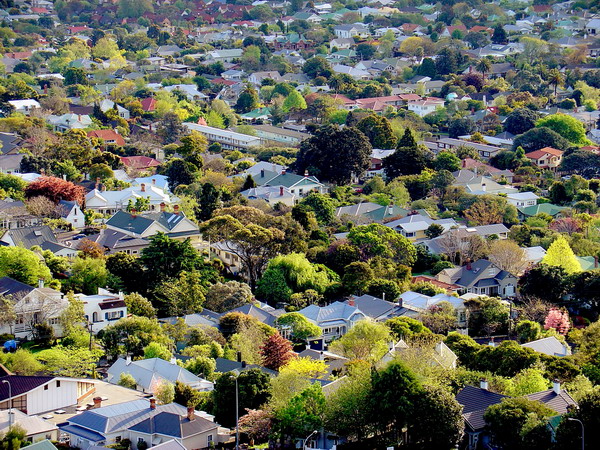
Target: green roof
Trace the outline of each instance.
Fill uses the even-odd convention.
[[[267,107],[262,107],[264,108],[259,108],[244,114],[241,114],[241,117],[247,119],[255,119],[264,115],[269,116],[271,115],[271,110]]]
[[[46,439],[47,440],[45,440],[28,445],[26,448],[30,450],[57,450],[57,447],[53,445],[51,441]]]
[[[522,215],[530,217],[540,213],[545,213],[550,215],[554,217],[555,216],[567,208],[559,206],[549,203],[544,203],[525,207],[519,207],[518,210]]]
[[[595,269],[595,260],[594,256],[586,256],[582,257],[576,256],[576,258],[579,262],[583,271],[586,271]]]

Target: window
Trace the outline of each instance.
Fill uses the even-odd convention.
[[[46,385],[48,384],[44,385],[44,390],[48,390],[48,385]]]
[[[213,436],[212,434],[207,436],[207,445],[210,446],[213,442]]]
[[[121,439],[121,436],[117,436],[115,439],[115,440],[117,443],[121,441],[122,437]]]
[[[138,437],[138,443],[140,443],[144,442],[144,439],[140,437]]]
[[[59,388],[61,387],[61,383],[60,380],[57,380],[56,383],[56,387]]]

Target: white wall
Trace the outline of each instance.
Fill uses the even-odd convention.
[[[53,379],[45,385],[40,386],[27,394],[27,411],[29,415],[37,414],[45,412],[59,409],[77,404],[77,380]],[[58,380],[60,383],[60,387],[56,386]],[[43,390],[46,385],[48,386],[48,390]]]

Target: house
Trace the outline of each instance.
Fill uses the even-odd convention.
[[[41,106],[39,102],[33,99],[26,99],[22,100],[9,100],[7,103],[11,105],[14,108],[15,112],[26,115],[30,115],[33,110],[37,109],[41,109]]]
[[[123,137],[118,133],[114,130],[105,129],[107,130],[92,130],[87,133],[88,137],[92,138],[96,138],[102,140],[105,144],[110,145],[115,145],[121,147],[125,145],[125,141]]]
[[[298,175],[283,171],[279,174],[277,174],[273,177],[263,177],[262,174],[258,177],[254,178],[254,180],[258,186],[273,186],[277,187],[282,186],[288,189],[290,193],[299,197],[305,197],[312,192],[322,193],[326,193],[327,189],[316,177],[307,175]]]
[[[70,248],[59,243],[50,227],[45,224],[40,226],[35,226],[10,229],[5,232],[0,239],[0,245],[17,246],[29,249],[34,246],[39,246],[43,250],[49,249],[58,256],[75,257],[77,252]]]
[[[485,379],[480,382],[480,387],[466,386],[457,394],[456,399],[463,408],[462,413],[465,424],[465,430],[468,440],[467,450],[474,450],[485,447],[489,444],[489,437],[485,432],[486,424],[484,415],[488,407],[500,403],[507,396],[490,391],[488,383]],[[559,382],[554,382],[551,389],[523,396],[530,400],[539,402],[547,406],[561,415],[567,413],[570,408],[578,406],[573,399],[561,386]]]
[[[176,91],[181,93],[191,101],[204,100],[208,98],[205,94],[201,92],[195,84],[174,84],[176,85],[165,86],[163,89],[169,92],[172,92]]]
[[[467,192],[474,195],[497,194],[514,194],[518,193],[518,189],[511,186],[501,184],[488,177],[481,175],[469,170],[461,169],[460,170],[452,173],[455,179],[453,185],[464,187]]]
[[[91,118],[87,115],[75,114],[71,113],[67,113],[59,116],[53,115],[49,115],[47,118],[48,123],[52,126],[55,132],[65,132],[72,129],[84,129],[90,127],[93,123]]]
[[[288,147],[298,147],[302,141],[310,137],[310,134],[278,127],[271,125],[263,124],[265,125],[255,125],[251,127],[256,131],[256,135],[263,140],[263,144],[281,143],[286,145]]]
[[[421,117],[423,117],[429,114],[435,112],[439,108],[443,107],[445,102],[443,99],[429,98],[424,99],[409,101],[408,106],[408,110],[413,112]]]
[[[595,18],[586,23],[585,30],[587,34],[592,35],[600,35],[600,18]]]
[[[558,339],[554,336],[549,336],[551,337],[544,338],[521,344],[522,347],[532,349],[539,353],[546,354],[544,355],[563,357],[571,354],[571,349],[568,345],[563,343]]]
[[[554,218],[558,217],[564,210],[568,209],[567,207],[563,207],[549,203],[542,203],[534,206],[518,207],[518,215],[520,220],[525,220],[529,217],[532,217],[538,214],[543,213],[548,214]]]
[[[557,171],[562,161],[563,151],[549,147],[544,148],[531,152],[525,154],[526,157],[531,160],[533,164],[540,168],[555,171]]]
[[[506,195],[507,201],[511,204],[517,207],[522,207],[533,206],[537,205],[537,202],[539,198],[535,193],[531,192],[521,192],[519,193],[510,193]]]
[[[391,299],[385,300],[385,294],[383,299],[366,294],[359,296],[353,296],[344,303],[355,306],[368,317],[378,322],[384,321],[390,318],[400,315],[400,310],[401,308],[398,303],[394,303],[395,299]]]
[[[458,227],[457,222],[451,218],[434,220],[427,216],[419,214],[412,214],[402,218],[388,222],[384,225],[395,230],[410,240],[413,241],[427,238],[426,231],[431,225],[435,224],[441,226],[445,232],[449,231],[451,228]]]
[[[130,114],[129,110],[117,104],[109,99],[104,99],[99,103],[100,110],[104,113],[109,112],[107,111],[116,109],[118,116],[126,120],[130,120]]]
[[[99,233],[92,235],[88,235],[86,239],[98,244],[103,248],[104,248],[107,254],[112,254],[120,252],[123,252],[130,255],[139,255],[143,249],[149,245],[150,241],[144,238],[134,237],[122,232],[103,228]],[[78,240],[76,245],[76,246],[81,245],[82,240]]]
[[[162,45],[157,48],[156,53],[158,55],[164,57],[169,56],[173,56],[177,53],[180,53],[183,49],[176,45]]]
[[[357,80],[367,80],[373,77],[368,71],[355,68],[354,67],[342,64],[335,64],[332,68],[333,72],[337,74],[344,74],[348,75]]]
[[[205,135],[209,142],[216,142],[222,145],[223,149],[234,150],[243,150],[261,145],[261,139],[258,137],[235,132],[230,130],[216,128],[205,125],[203,125],[187,122],[183,124],[190,130],[199,132]]]
[[[463,299],[452,295],[444,294],[437,294],[433,296],[429,296],[415,292],[408,291],[401,294],[399,298],[399,315],[417,318],[431,307],[436,305],[441,302],[448,302],[454,307],[457,317],[457,328],[466,328],[468,325],[468,316],[466,307]]]
[[[340,218],[343,222],[347,222],[349,220],[359,224],[365,224],[375,222],[382,223],[387,219],[399,216],[407,216],[411,211],[393,205],[383,206],[376,203],[368,202],[361,202],[356,204],[347,206],[343,206],[336,208],[336,217]]]
[[[465,140],[460,139],[446,138],[441,138],[436,141],[437,150],[450,149],[457,147],[465,146],[474,148],[479,154],[482,159],[487,160],[502,150],[502,148],[500,147],[484,144],[477,143]]]
[[[63,200],[59,201],[57,209],[60,217],[70,224],[71,224],[74,229],[80,229],[85,227],[85,216],[82,210],[77,202],[73,201]]]
[[[138,238],[148,238],[160,232],[164,233],[168,236],[174,239],[181,240],[189,239],[194,243],[200,242],[201,238],[198,226],[193,222],[185,217],[184,213],[180,213],[177,205],[175,205],[175,212],[164,212],[166,211],[146,213],[140,215],[119,211],[112,216],[106,223],[107,229],[117,231]]]
[[[212,416],[194,410],[193,406],[188,408],[174,403],[163,405],[157,405],[155,399],[141,399],[124,403],[91,409],[70,418],[66,424],[61,424],[60,431],[68,436],[70,445],[85,450],[92,447],[103,447],[116,444],[126,439],[147,447],[153,447],[157,444],[163,444],[167,441],[174,440],[188,450],[204,448],[209,448],[219,443],[219,425],[212,420]]]
[[[367,38],[370,34],[367,26],[358,22],[357,24],[348,24],[338,25],[334,27],[334,32],[337,37],[347,39],[357,36],[362,39]]]
[[[58,427],[54,424],[38,416],[32,415],[28,415],[17,409],[13,408],[12,413],[7,410],[0,410],[0,432],[3,436],[13,426],[17,426],[21,428],[25,431],[25,440],[29,442],[37,442],[41,440],[47,440],[58,441]],[[27,446],[31,448],[33,446]]]
[[[161,211],[167,205],[171,205],[177,202],[179,199],[173,196],[156,186],[143,183],[139,187],[135,186],[116,191],[102,191],[96,188],[87,193],[85,199],[87,209],[100,212],[104,214],[111,214],[131,207],[135,207],[135,202],[139,199],[147,200],[147,209],[152,212]]]
[[[113,322],[127,316],[127,308],[123,298],[123,294],[115,295],[104,289],[100,288],[97,295],[74,294],[83,303],[84,313],[87,321],[91,322],[92,331],[95,333],[105,328]]]
[[[22,201],[14,201],[0,200],[0,227],[5,230],[19,228],[38,226],[42,224],[42,218],[30,214]]]
[[[9,154],[17,154],[23,141],[20,136],[15,133],[4,132],[0,132],[0,150],[4,155]]]
[[[310,305],[297,312],[304,316],[311,322],[321,328],[323,338],[327,343],[342,336],[358,321],[365,319],[366,315],[359,310],[356,306],[337,301],[329,305],[322,307],[315,305]]]
[[[225,62],[230,62],[234,59],[241,58],[243,53],[243,49],[239,48],[234,49],[224,49],[216,50],[209,52],[207,59],[209,60]]]
[[[153,112],[155,109],[156,105],[156,101],[154,98],[148,97],[143,99],[142,99],[140,103],[141,103],[143,111],[146,112]]]
[[[245,190],[239,193],[244,197],[250,200],[263,200],[273,206],[279,203],[289,206],[293,206],[297,203],[299,199],[297,195],[291,193],[290,189],[283,186],[258,186],[258,187]]]
[[[133,171],[148,170],[153,169],[161,165],[160,161],[150,157],[146,156],[130,156],[126,157],[121,157],[121,161],[126,168],[127,169]]]
[[[406,358],[417,359],[426,361],[428,365],[440,367],[446,370],[455,369],[457,365],[458,357],[444,342],[438,342],[434,344],[418,343],[414,342],[409,345],[402,339],[400,341],[391,345],[389,350],[379,362],[379,364],[386,364],[397,358]]]
[[[313,360],[321,361],[325,362],[327,374],[324,378],[328,378],[338,376],[344,371],[346,365],[350,360],[347,358],[328,351],[321,351],[308,348],[297,354],[299,358],[309,358]]]
[[[107,382],[114,384],[118,384],[122,374],[130,374],[136,380],[136,389],[146,393],[155,393],[162,383],[166,382],[174,384],[177,382],[183,383],[198,391],[209,391],[213,389],[213,383],[203,379],[195,375],[177,364],[174,358],[169,361],[164,360],[160,358],[152,358],[134,361],[129,357],[125,359],[119,357],[112,366],[107,370]]]
[[[211,251],[214,252],[218,259],[222,261],[224,265],[231,274],[235,276],[239,275],[244,276],[244,269],[243,264],[238,254],[236,244],[230,241],[221,241],[219,242],[211,243],[210,246]]]
[[[271,79],[277,82],[281,81],[281,77],[278,71],[265,71],[261,72],[255,72],[251,74],[248,78],[248,82],[256,85],[257,86],[261,86],[263,80]]]
[[[24,376],[9,374],[0,378],[0,410],[6,410],[11,407],[31,416],[42,413],[72,406],[77,404],[79,400],[93,393],[95,389],[95,384],[94,380],[47,376]]]
[[[435,278],[440,281],[461,286],[465,292],[478,295],[497,296],[504,298],[513,297],[516,291],[517,281],[516,276],[500,269],[491,262],[484,259],[479,259],[462,267],[448,268],[441,271]]]
[[[356,44],[353,38],[335,38],[330,41],[330,50],[333,50],[335,47],[339,50],[351,49],[350,48],[355,46]]]

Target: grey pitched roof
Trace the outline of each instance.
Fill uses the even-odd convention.
[[[128,363],[123,358],[119,358],[108,370],[108,375],[111,376],[110,382],[116,384],[119,380],[121,373],[128,373],[133,376],[137,384],[147,390],[151,390],[153,385],[157,378],[166,380],[172,383],[179,381],[189,385],[195,385],[201,383],[203,380],[182,367],[159,358],[153,358],[136,361]]]
[[[457,394],[456,399],[463,407],[463,416],[466,422],[472,430],[476,431],[484,428],[486,424],[483,417],[486,410],[489,406],[499,403],[506,396],[483,389],[471,386],[466,386]]]
[[[184,438],[219,428],[219,425],[204,418],[196,416],[191,422],[187,417],[182,417],[181,415],[169,412],[160,412],[130,427],[130,430],[148,434],[154,433],[179,438]]]
[[[232,310],[231,312],[240,312],[251,316],[255,318],[261,322],[266,324],[270,326],[274,326],[277,317],[270,313],[262,309],[257,307],[252,304],[246,304]]]
[[[22,140],[18,135],[14,133],[0,132],[0,151],[2,154],[6,154],[12,151],[19,146]]]
[[[106,248],[113,249],[125,248],[133,246],[144,246],[149,244],[148,240],[144,238],[135,238],[118,231],[106,229],[102,229],[100,233],[88,236],[87,239],[91,240]]]
[[[576,406],[577,404],[573,398],[565,390],[561,390],[559,394],[558,394],[552,389],[548,390],[526,395],[528,399],[541,402],[559,414],[567,413],[570,406]]]
[[[336,320],[348,320],[353,314],[358,313],[362,314],[362,312],[357,308],[341,302],[337,301],[326,306],[322,307],[315,305],[309,305],[298,312],[310,320],[318,324],[318,323]]]
[[[31,286],[8,277],[2,277],[0,280],[0,295],[24,295],[28,294],[36,288]]]
[[[243,371],[253,369],[258,369],[270,375],[276,376],[279,372],[258,365],[252,364],[246,364],[242,362],[234,361],[228,359],[222,358],[216,358],[216,372],[224,373],[234,371]]]
[[[59,209],[61,213],[61,217],[67,217],[72,210],[76,207],[79,206],[77,202],[73,201],[62,200],[57,204],[61,206]]]
[[[143,215],[133,215],[124,211],[117,211],[107,222],[108,225],[138,234],[142,233],[147,229],[156,221],[169,230],[171,230],[186,217],[182,214],[178,214],[167,212],[148,213]]]
[[[46,439],[45,440],[34,443],[27,446],[27,450],[57,450],[57,448],[50,440]]]
[[[20,246],[28,249],[36,245],[40,246],[46,241],[58,243],[57,239],[49,226],[43,225],[44,226],[28,227],[7,230],[5,236],[10,236],[13,240],[16,246]]]
[[[483,259],[479,259],[471,264],[471,270],[467,270],[467,266],[463,266],[461,269],[461,277],[456,282],[458,285],[467,287],[470,286],[484,286],[485,284],[484,280],[494,280],[503,279],[510,274],[504,271],[500,271],[495,276],[489,276],[488,269],[497,267],[494,264],[487,260]],[[492,283],[487,285],[493,285],[496,283]],[[482,284],[476,284],[478,283],[484,283]]]
[[[400,307],[396,304],[370,295],[365,294],[358,297],[354,297],[353,300],[356,307],[367,316],[374,319],[384,316],[394,316],[399,314]]]
[[[568,354],[567,347],[560,342],[555,336],[551,336],[546,338],[540,339],[526,343],[521,345],[523,347],[532,349],[537,352],[552,356],[565,356]]]

